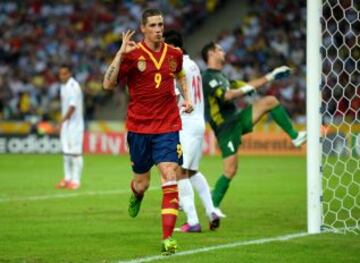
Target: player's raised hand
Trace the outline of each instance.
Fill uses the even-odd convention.
[[[130,52],[136,48],[136,42],[131,40],[132,36],[134,35],[135,31],[128,30],[127,32],[123,32],[122,35],[122,44],[118,52],[118,53],[123,54],[129,53]]]
[[[282,79],[286,78],[291,74],[292,70],[292,69],[287,66],[282,66],[278,67],[273,70],[265,76],[268,81],[270,81]]]
[[[191,113],[193,110],[193,108],[192,103],[188,100],[184,100],[183,104],[182,102],[183,111],[187,113]]]

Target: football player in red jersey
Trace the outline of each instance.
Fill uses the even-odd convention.
[[[181,83],[182,91],[185,98],[183,103],[184,111],[190,113],[193,109],[189,97],[184,74],[182,70],[183,55],[181,50],[168,45],[163,40],[164,24],[162,12],[157,9],[147,9],[142,13],[141,30],[144,36],[143,42],[135,43],[131,39],[135,31],[128,31],[122,34],[122,44],[105,74],[103,85],[105,89],[113,89],[120,81],[126,83],[128,88],[130,97],[127,114],[126,125],[128,132],[127,138],[133,173],[133,178],[131,184],[132,193],[128,211],[130,216],[136,217],[139,212],[144,193],[148,189],[150,181],[150,169],[155,164],[160,172],[162,183],[163,196],[161,213],[163,234],[162,243],[162,254],[167,255],[174,253],[177,247],[177,243],[172,236],[178,212],[178,191],[176,179],[176,171],[182,163],[182,153],[179,138],[179,131],[181,127],[181,121],[178,110],[174,86],[174,78],[178,79]]]

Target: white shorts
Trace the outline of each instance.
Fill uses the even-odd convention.
[[[79,130],[61,129],[60,137],[62,149],[63,154],[80,155],[82,154],[83,150],[83,140],[84,132],[81,130]]]
[[[180,142],[182,147],[183,157],[183,163],[182,167],[185,169],[196,171],[199,169],[199,163],[202,156],[202,151],[203,139],[205,128],[205,124],[203,120],[182,119],[182,129],[180,132]]]

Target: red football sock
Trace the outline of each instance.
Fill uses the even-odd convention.
[[[173,231],[175,226],[178,213],[179,204],[178,193],[178,189],[176,184],[172,185],[162,186],[163,193],[162,208],[162,221],[163,235],[163,239],[166,239],[172,236]]]

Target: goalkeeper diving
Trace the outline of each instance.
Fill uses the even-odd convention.
[[[214,206],[218,208],[229,186],[231,181],[237,172],[238,164],[238,149],[241,144],[241,139],[242,135],[252,132],[253,128],[264,115],[269,113],[275,122],[291,139],[294,146],[299,148],[306,140],[306,131],[299,132],[295,130],[288,114],[275,96],[265,96],[258,99],[248,106],[242,109],[236,107],[234,100],[247,94],[271,82],[288,77],[292,70],[286,66],[279,67],[264,76],[248,82],[238,81],[229,81],[222,71],[225,65],[225,53],[221,46],[214,42],[210,42],[203,47],[202,52],[202,57],[207,65],[207,69],[202,74],[205,103],[205,114],[216,137],[222,154],[223,162],[223,173],[218,179],[213,190],[212,195]]]

